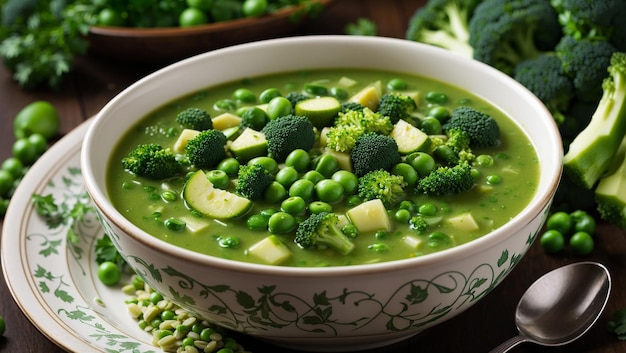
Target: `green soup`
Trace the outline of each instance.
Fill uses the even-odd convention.
[[[396,72],[384,72],[372,70],[337,69],[285,73],[253,78],[209,88],[164,104],[144,118],[124,136],[116,147],[109,165],[107,179],[108,193],[115,207],[132,222],[153,236],[180,247],[222,258],[255,263],[268,263],[251,249],[271,234],[289,254],[272,264],[312,267],[353,265],[406,259],[447,249],[476,239],[505,224],[525,207],[535,194],[539,176],[539,167],[536,152],[525,133],[508,117],[492,105],[471,93],[437,81]],[[329,248],[303,248],[294,242],[295,231],[270,232],[265,224],[270,214],[280,211],[282,198],[273,202],[255,200],[252,207],[243,215],[229,220],[214,220],[189,208],[182,195],[187,176],[156,181],[134,175],[123,168],[121,161],[138,144],[155,143],[172,148],[183,129],[174,119],[179,112],[190,107],[203,108],[214,118],[221,115],[229,102],[231,114],[240,115],[244,107],[258,105],[262,108],[262,92],[269,88],[275,88],[284,96],[290,92],[310,93],[312,88],[321,89],[318,94],[337,95],[343,102],[377,81],[383,93],[394,92],[413,95],[417,103],[417,109],[412,115],[411,124],[418,125],[436,108],[440,112],[451,111],[458,106],[470,106],[488,114],[497,121],[500,131],[500,143],[494,147],[471,150],[489,163],[474,163],[475,185],[471,190],[460,194],[433,197],[413,194],[412,187],[406,187],[406,195],[394,205],[387,207],[386,213],[391,225],[390,229],[360,232],[352,240],[354,248],[347,256]],[[329,204],[344,224],[349,221],[344,214],[359,203],[354,195],[342,195],[338,201]],[[429,216],[428,230],[420,231],[411,226],[409,219],[419,213]],[[324,150],[321,140],[310,152],[313,159]],[[231,140],[244,129],[235,127],[228,130]],[[310,212],[308,208],[302,213],[293,216],[300,223]],[[254,94],[246,99],[240,96],[243,87]],[[320,205],[313,200],[307,200],[307,205]],[[232,183],[225,188],[234,193]]]

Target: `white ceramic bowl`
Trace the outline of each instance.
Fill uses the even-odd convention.
[[[487,66],[441,49],[403,40],[378,37],[338,36],[312,36],[264,41],[217,50],[188,59],[165,68],[139,81],[121,93],[102,109],[87,132],[82,151],[82,170],[87,188],[101,216],[103,226],[132,267],[155,289],[184,307],[226,327],[260,337],[281,345],[320,351],[351,351],[385,345],[401,340],[458,315],[484,297],[510,273],[534,241],[545,219],[560,177],[563,153],[558,131],[549,112],[531,93],[507,76]],[[488,100],[510,115],[529,136],[538,153],[541,169],[537,192],[528,206],[504,226],[472,242],[431,255],[387,263],[328,268],[297,268],[258,265],[215,258],[179,248],[154,238],[131,223],[113,207],[107,196],[105,176],[112,149],[122,134],[148,113],[166,102],[205,87],[242,78],[300,69],[344,67],[348,64],[353,67],[400,71],[435,78],[468,90]]]

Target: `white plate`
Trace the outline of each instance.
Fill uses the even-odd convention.
[[[9,288],[19,307],[38,329],[52,341],[66,350],[80,352],[120,352],[153,353],[161,350],[151,344],[151,335],[141,330],[126,311],[124,301],[126,297],[118,287],[105,287],[97,278],[94,256],[94,243],[103,233],[94,213],[90,213],[79,225],[80,241],[76,244],[68,244],[66,237],[68,226],[49,227],[35,212],[31,200],[33,194],[54,195],[56,201],[71,207],[82,197],[86,196],[80,169],[80,150],[84,134],[90,122],[88,121],[71,132],[51,147],[32,167],[16,190],[6,214],[3,227],[1,257],[4,274]]]

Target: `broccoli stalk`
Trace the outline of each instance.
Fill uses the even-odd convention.
[[[333,213],[325,212],[312,214],[306,219],[300,223],[296,231],[295,242],[303,248],[319,248],[330,247],[345,255],[350,253],[355,247],[354,243],[339,229],[338,225],[339,217]]]
[[[612,161],[612,165],[608,173],[601,177],[595,190],[595,199],[597,204],[597,208],[601,218],[621,229],[626,229],[626,138],[624,138],[620,145],[617,153]]]
[[[608,70],[609,76],[602,83],[603,93],[598,105],[591,118],[590,122],[581,133],[577,135],[569,147],[568,151],[564,157],[564,171],[568,177],[578,184],[588,189],[592,188],[598,180],[607,170],[618,149],[620,144],[626,133],[626,53],[617,52],[612,55]]]

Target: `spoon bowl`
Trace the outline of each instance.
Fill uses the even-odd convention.
[[[523,342],[530,342],[546,346],[557,346],[567,344],[579,338],[590,329],[600,316],[608,300],[611,286],[611,280],[609,272],[605,266],[595,262],[578,262],[558,268],[544,275],[531,285],[522,297],[516,309],[515,320],[519,335],[513,337],[494,349],[490,353],[503,353]]]

